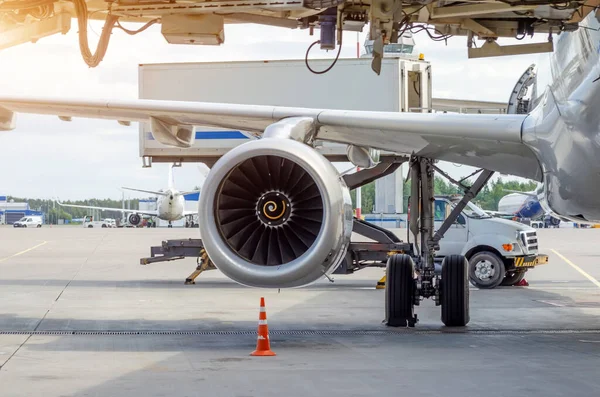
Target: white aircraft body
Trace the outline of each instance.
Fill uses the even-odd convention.
[[[185,200],[184,196],[191,193],[196,193],[200,191],[180,192],[174,188],[173,177],[173,165],[169,169],[168,187],[166,190],[154,191],[133,188],[123,187],[123,189],[157,195],[157,209],[149,211],[90,206],[67,204],[59,203],[60,205],[70,207],[93,209],[104,211],[115,211],[129,213],[127,218],[129,223],[135,226],[139,224],[142,218],[140,215],[145,215],[154,216],[169,222],[169,227],[172,227],[171,222],[179,220],[187,216],[197,215],[197,211],[185,211]]]
[[[482,189],[494,171],[532,179],[542,183],[541,204],[555,215],[581,222],[600,221],[600,78],[600,22],[594,8],[573,32],[560,32],[547,63],[538,65],[537,81],[528,114],[497,115],[375,112],[153,100],[127,100],[105,101],[0,97],[0,127],[7,130],[15,127],[15,112],[47,114],[65,117],[86,117],[150,123],[154,138],[163,144],[186,148],[193,144],[195,125],[237,129],[262,137],[232,148],[216,162],[206,178],[199,204],[200,231],[204,248],[215,266],[231,279],[248,286],[271,288],[302,287],[330,274],[347,260],[353,228],[376,228],[354,219],[349,190],[385,174],[388,165],[378,151],[392,152],[396,163],[402,158],[409,159],[411,183],[410,222],[409,229],[419,244],[410,243],[405,254],[393,255],[387,263],[386,319],[389,326],[414,325],[413,308],[424,298],[432,298],[441,308],[442,322],[448,326],[463,326],[469,322],[468,266],[464,256],[449,256],[444,259],[441,276],[435,275],[434,258],[443,234],[460,218],[461,209]],[[481,173],[471,187],[463,187],[466,193],[436,232],[432,205],[433,179],[437,159],[482,168]],[[348,159],[364,170],[345,177],[314,147],[322,141],[348,144]],[[510,246],[526,254],[530,245],[536,243],[535,234],[523,233]],[[379,230],[379,234],[395,239],[387,231]]]

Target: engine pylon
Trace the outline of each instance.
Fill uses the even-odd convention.
[[[268,329],[266,312],[265,303],[264,297],[261,297],[258,327],[258,332],[256,350],[249,355],[254,356],[273,356],[277,355],[270,349],[270,342]]]

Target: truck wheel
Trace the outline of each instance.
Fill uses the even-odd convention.
[[[505,267],[502,259],[492,252],[484,251],[472,256],[469,261],[469,278],[472,284],[481,289],[492,289],[498,286],[503,281],[505,274]]]
[[[36,226],[38,227],[36,228],[40,228],[43,226],[40,224]]]
[[[385,306],[385,322],[388,326],[397,327],[414,327],[416,320],[414,313],[414,299],[416,287],[414,276],[414,265],[411,257],[404,254],[397,254],[390,257],[387,262],[386,271]]]
[[[102,227],[103,228],[107,228],[107,225],[106,224],[102,224],[101,228]]]
[[[506,275],[500,285],[503,286],[511,286],[516,284],[523,280],[525,276],[525,272],[507,272]]]
[[[88,228],[93,228],[93,225],[88,225]]]
[[[444,258],[442,265],[442,275],[440,288],[441,308],[441,320],[447,327],[463,326],[467,325],[470,320],[469,307],[468,263],[465,257],[460,255],[451,255]]]

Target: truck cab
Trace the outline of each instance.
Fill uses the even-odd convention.
[[[465,256],[469,263],[469,278],[471,283],[478,288],[489,289],[502,285],[514,285],[521,281],[528,270],[540,264],[547,263],[549,257],[538,253],[537,233],[534,228],[514,221],[492,217],[474,203],[469,202],[456,221],[448,230],[440,242],[440,249],[437,253],[437,261],[441,262],[445,256],[456,254]],[[435,196],[434,213],[435,228],[439,228],[457,203],[461,200],[461,196]]]

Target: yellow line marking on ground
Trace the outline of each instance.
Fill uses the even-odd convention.
[[[550,250],[562,259],[568,264],[576,270],[590,281],[599,288],[600,288],[600,282],[596,279],[590,275],[578,266],[576,265],[567,258],[554,249]]]
[[[3,262],[11,258],[19,256],[35,249],[48,243],[48,241],[43,241],[43,242],[39,244],[25,250],[12,255],[4,258],[0,258],[0,262]]]

